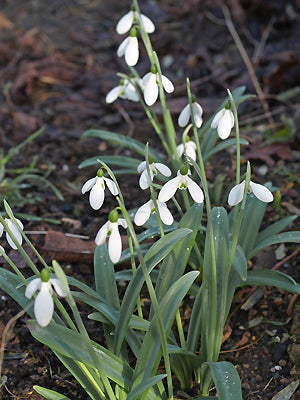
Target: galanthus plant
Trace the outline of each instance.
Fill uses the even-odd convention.
[[[95,235],[96,248],[94,256],[94,281],[91,286],[65,274],[57,261],[48,266],[22,230],[8,203],[4,201],[6,217],[0,216],[0,224],[33,271],[33,277],[26,279],[23,274],[0,246],[0,252],[14,272],[0,267],[0,287],[26,309],[31,319],[28,326],[34,338],[50,347],[91,399],[130,400],[138,399],[159,400],[175,399],[174,390],[179,384],[188,399],[191,386],[198,392],[196,399],[217,398],[224,400],[242,400],[240,380],[236,369],[230,362],[219,360],[224,328],[237,287],[261,285],[273,286],[292,293],[300,294],[300,286],[290,276],[276,270],[262,269],[248,270],[248,262],[266,247],[286,242],[300,243],[300,231],[279,233],[293,222],[295,216],[287,217],[268,225],[265,214],[268,204],[272,202],[274,189],[271,184],[254,183],[251,179],[251,167],[249,161],[244,171],[240,161],[240,146],[248,143],[240,138],[237,105],[248,98],[242,88],[227,92],[226,98],[215,114],[202,124],[202,109],[192,93],[187,79],[187,104],[176,126],[167,105],[165,91],[171,94],[173,86],[163,77],[157,55],[153,52],[149,36],[155,29],[149,18],[141,14],[136,0],[131,9],[117,24],[117,32],[122,35],[133,29],[140,35],[148,54],[151,72],[140,86],[141,77],[129,61],[130,75],[120,74],[120,78],[132,85],[161,142],[161,148],[156,150],[132,138],[112,132],[97,130],[88,131],[84,136],[95,136],[136,152],[138,158],[122,156],[99,156],[81,163],[81,167],[93,166],[95,176],[83,185],[82,194],[90,190],[90,206],[97,210],[103,205],[105,184],[113,195],[111,211],[106,222]],[[233,146],[236,151],[236,178],[229,190],[228,204],[212,205],[206,173],[206,163],[214,154]],[[122,169],[113,171],[111,165],[120,167],[136,176],[136,184],[150,199],[135,210],[128,210],[122,194]],[[90,307],[89,318],[97,323],[105,338],[98,343],[89,337],[88,327],[83,324],[77,304],[84,304]],[[35,390],[48,399],[68,398],[64,395],[35,385]],[[23,248],[20,238],[29,245],[42,267],[40,271]],[[191,316],[183,329],[182,312],[188,298]],[[159,98],[163,118],[159,120],[151,107]],[[119,227],[126,229],[128,248],[124,249]],[[123,98],[118,89],[108,100]],[[150,299],[150,310],[146,307],[142,298]],[[190,134],[194,144],[189,148]],[[184,127],[184,132],[175,132]],[[263,219],[265,228],[261,228]]]

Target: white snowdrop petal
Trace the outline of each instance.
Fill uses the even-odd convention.
[[[113,223],[113,224],[110,237],[109,236],[108,249],[109,257],[113,263],[117,263],[120,259],[122,250],[122,243],[120,234],[118,228],[118,223]]]
[[[67,295],[67,293],[63,285],[59,279],[55,278],[51,278],[49,281],[53,286],[57,294],[61,297],[66,297]]]
[[[203,203],[204,199],[203,191],[202,190],[198,185],[198,184],[194,182],[191,178],[187,177],[187,187],[190,194],[193,200],[197,203]]]
[[[162,222],[166,225],[170,225],[172,224],[174,220],[173,217],[166,204],[158,201],[157,203],[158,209]]]
[[[97,177],[96,177],[89,179],[83,186],[81,190],[82,194],[84,194],[91,189],[94,185],[97,179]]]
[[[118,86],[110,90],[108,94],[107,94],[105,99],[106,103],[110,104],[114,102],[120,95],[121,91],[121,86]]]
[[[125,54],[126,48],[130,39],[130,37],[127,37],[127,38],[123,40],[119,46],[117,51],[117,55],[118,57],[122,57]]]
[[[229,137],[232,127],[232,121],[230,113],[226,113],[226,111],[221,119],[220,119],[217,130],[218,132],[219,137],[223,140]]]
[[[148,82],[152,75],[155,75],[151,73],[153,72],[148,72],[147,75],[146,73],[142,79],[142,85],[145,86]]]
[[[172,198],[174,195],[178,187],[178,184],[180,180],[180,176],[178,176],[165,183],[160,191],[158,198],[159,201],[161,202],[165,202]]]
[[[239,184],[233,187],[230,191],[228,198],[228,202],[229,206],[234,206],[238,204],[242,201],[244,193],[245,183],[245,181],[244,181]]]
[[[22,236],[19,229],[18,228],[11,220],[7,220],[7,224],[12,234],[16,240],[21,246],[22,244]],[[9,244],[12,248],[16,250],[17,248],[17,247],[13,240],[11,236],[6,232],[6,238]]]
[[[103,204],[105,195],[104,192],[104,190],[102,186],[101,181],[104,181],[100,178],[97,178],[97,180],[95,184],[91,190],[90,193],[89,199],[91,207],[95,210],[96,210],[100,209]]]
[[[129,83],[125,85],[125,97],[130,100],[133,101],[139,101],[139,97],[137,92],[134,86],[134,85],[129,82]]]
[[[223,115],[224,111],[224,109],[221,110],[217,113],[213,119],[211,124],[211,128],[216,129],[219,123],[219,122]]]
[[[4,229],[3,225],[0,223],[0,238],[2,236]]]
[[[40,326],[45,327],[49,324],[52,318],[53,313],[54,309],[54,303],[51,295],[49,291],[49,282],[43,282],[42,285],[41,289],[36,298],[34,304],[34,311],[35,317],[37,321]]]
[[[123,34],[129,31],[132,25],[134,17],[134,15],[133,11],[130,11],[122,17],[117,24],[116,29],[117,33],[119,34]]]
[[[194,118],[195,123],[197,128],[200,128],[202,124],[202,116],[203,112],[202,108],[198,103],[194,102],[192,105]]]
[[[178,118],[178,125],[181,127],[185,127],[187,125],[190,118],[190,106],[188,103],[183,109],[180,114]]]
[[[130,37],[127,43],[125,51],[125,61],[129,66],[133,66],[137,64],[139,56],[139,52],[138,43],[137,37]]]
[[[118,195],[118,190],[116,185],[113,180],[103,177],[105,178],[103,178],[109,190],[114,196]]]
[[[109,221],[107,221],[99,230],[96,236],[95,241],[96,245],[101,245],[105,242],[107,235],[107,233],[109,225]]]
[[[167,177],[171,176],[171,172],[170,168],[165,165],[161,163],[155,163],[155,166],[158,171],[163,175]]]
[[[0,249],[4,254],[5,252],[4,248],[0,245]],[[1,254],[0,252],[0,256],[3,256],[2,252]]]
[[[250,182],[250,187],[254,194],[260,201],[267,202],[267,203],[273,201],[273,195],[270,191],[269,189],[264,186],[263,185],[252,182]]]
[[[177,151],[178,157],[181,157],[184,151],[184,146],[181,142],[181,144],[177,146]]]
[[[25,297],[29,299],[32,297],[35,292],[41,288],[41,286],[42,282],[40,278],[36,278],[32,280],[31,280],[27,286],[26,285],[25,293]]]
[[[144,161],[140,163],[137,168],[138,173],[140,173],[147,168],[147,164],[146,161]]]
[[[161,78],[162,80],[162,84],[164,88],[167,93],[172,93],[174,90],[174,86],[172,82],[166,77],[163,74]]]
[[[148,172],[149,171],[145,170],[141,173],[139,180],[139,186],[144,190],[150,187],[150,182]]]
[[[19,219],[15,218],[15,219],[17,223],[17,224],[22,231],[24,227],[22,223]]]
[[[142,23],[144,26],[145,31],[148,33],[153,33],[155,30],[155,26],[152,21],[148,17],[143,14],[140,15]]]
[[[149,218],[151,213],[152,205],[152,200],[149,200],[149,201],[140,207],[137,211],[135,215],[134,221],[137,226],[140,226],[144,224]]]
[[[118,224],[121,225],[125,230],[127,227],[127,223],[125,219],[123,218],[118,218]]]
[[[156,76],[155,74],[151,74],[151,75],[146,84],[145,83],[144,93],[144,97],[145,101],[148,106],[152,106],[156,101],[157,100],[159,91],[158,90],[158,86],[156,82]]]
[[[188,142],[186,145],[186,155],[190,157],[191,159],[195,161],[196,159],[196,153],[195,148],[196,147],[192,146],[193,142]]]

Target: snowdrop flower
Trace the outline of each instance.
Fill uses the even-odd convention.
[[[95,239],[96,245],[102,245],[105,241],[107,237],[109,238],[108,243],[108,250],[109,256],[112,262],[116,263],[120,260],[122,249],[122,242],[118,227],[120,224],[124,228],[128,227],[127,226],[126,220],[122,218],[118,218],[118,213],[116,209],[111,211],[109,215],[108,221],[101,227],[97,234]]]
[[[200,128],[202,124],[202,118],[203,110],[201,106],[197,103],[194,95],[192,95],[192,105],[188,104],[184,107],[179,116],[178,121],[178,125],[181,127],[185,127],[188,123],[191,117],[191,106],[192,108],[195,123],[197,128]]]
[[[146,161],[142,161],[137,168],[137,171],[142,174],[141,175],[139,181],[139,186],[144,190],[150,187],[150,179],[152,182],[155,175],[156,175],[158,170],[162,175],[163,175],[167,177],[171,176],[171,170],[165,165],[161,163],[154,163],[154,162],[151,156],[149,156],[148,160],[149,164],[150,178],[149,177],[147,169],[147,165]]]
[[[105,184],[106,184],[111,193],[115,196],[118,195],[118,190],[114,182],[110,179],[103,176],[104,174],[102,169],[100,168],[97,173],[97,176],[88,180],[83,186],[81,191],[83,195],[90,190],[89,200],[91,207],[95,210],[100,209],[103,204],[105,195],[104,190],[105,192]]]
[[[150,200],[140,207],[137,211],[135,215],[134,221],[136,225],[140,226],[144,224],[149,218],[151,213],[155,213],[155,208],[154,203],[152,199],[150,199]],[[157,206],[160,217],[163,223],[167,225],[171,225],[173,222],[173,217],[171,213],[168,209],[165,203],[161,202],[157,199]]]
[[[21,246],[22,244],[22,236],[20,231],[23,230],[23,225],[21,221],[19,219],[15,218],[17,225],[9,218],[5,217],[4,220],[6,223],[9,229],[16,240]],[[17,247],[13,240],[11,236],[6,231],[6,238],[9,244],[12,248],[16,250],[18,248]],[[4,229],[3,225],[0,222],[0,237],[2,236]]]
[[[157,71],[157,68],[153,65],[151,68],[151,72],[147,73],[143,78],[142,80],[144,88],[144,99],[146,103],[148,106],[152,106],[156,101],[158,97],[159,91],[159,75]],[[161,76],[162,84],[164,89],[167,93],[171,93],[174,91],[174,87],[172,83],[168,78],[163,75]]]
[[[273,201],[273,194],[264,186],[250,181],[249,184],[249,188],[248,193],[254,192],[252,193],[260,200],[267,203]],[[229,194],[228,200],[228,204],[231,206],[235,206],[236,205],[242,201],[244,195],[245,185],[245,179],[244,181],[237,185],[232,188]]]
[[[117,51],[117,53],[118,57],[122,57],[124,54],[125,58],[125,62],[128,64],[126,65],[132,66],[136,65],[137,61],[138,61],[139,55],[138,41],[136,35],[136,29],[132,28],[130,32],[130,36],[123,41],[120,45]]]
[[[190,138],[187,134],[185,141],[185,144],[181,143],[178,147],[177,145],[177,151],[178,157],[181,157],[183,154],[184,153],[188,156],[194,161],[196,161],[196,151],[197,147],[194,141],[190,140]]]
[[[117,33],[119,34],[123,34],[129,31],[134,23],[136,22],[141,24],[144,28],[147,33],[153,33],[155,29],[155,27],[152,21],[146,16],[135,11],[134,7],[132,7],[131,11],[130,11],[121,18],[117,24],[116,29]]]
[[[177,190],[177,189],[184,190],[188,189],[191,196],[196,203],[203,203],[204,197],[202,190],[192,179],[187,176],[191,174],[186,164],[185,163],[177,173],[177,177],[174,178],[164,184],[159,194],[158,199],[161,202],[165,202],[172,198]]]
[[[126,79],[121,79],[120,82],[119,86],[115,87],[109,91],[109,92],[106,96],[105,102],[109,104],[112,103],[118,98],[126,99],[137,102],[139,99],[135,86],[128,80]]]
[[[229,101],[227,101],[224,108],[219,111],[215,116],[211,124],[211,128],[215,129],[216,127],[219,137],[223,140],[229,137],[232,127],[233,129],[234,123],[234,116],[231,110],[230,109],[231,106]]]
[[[53,313],[54,309],[54,302],[52,296],[52,287],[54,288],[57,294],[61,297],[68,296],[62,284],[58,279],[54,278],[50,278],[50,273],[46,268],[41,271],[41,277],[33,279],[27,286],[25,291],[25,295],[28,299],[32,298],[33,294],[38,290],[40,290],[34,301],[34,314],[37,321],[40,326],[45,327],[49,324],[52,318]]]

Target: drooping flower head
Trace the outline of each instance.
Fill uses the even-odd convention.
[[[122,57],[124,54],[125,58],[125,62],[128,64],[126,65],[132,66],[136,65],[139,57],[139,53],[138,42],[135,28],[131,28],[130,34],[120,45],[117,51],[117,53],[118,57]]]
[[[177,146],[177,151],[178,157],[181,157],[183,154],[184,153],[194,161],[196,161],[196,151],[197,147],[195,142],[189,139],[191,138],[187,135],[186,134],[185,143],[181,143],[181,144]]]
[[[133,5],[131,9],[131,10],[122,17],[117,24],[116,29],[117,33],[119,34],[123,34],[127,32],[131,29],[132,25],[136,23],[142,26],[143,29],[148,33],[152,33],[155,31],[155,27],[153,23],[148,17],[143,14],[139,14],[135,9]]]
[[[231,106],[230,101],[227,101],[224,108],[219,111],[215,116],[211,124],[211,128],[213,128],[213,129],[217,128],[218,136],[223,140],[229,137],[232,127],[233,129],[234,123],[234,116],[231,110]]]
[[[90,190],[89,200],[91,207],[95,210],[100,209],[103,204],[105,195],[105,183],[109,190],[114,196],[118,195],[118,190],[114,182],[110,179],[105,177],[102,169],[100,168],[97,173],[96,177],[90,179],[83,185],[82,190],[82,194],[84,194]]]
[[[122,242],[118,227],[120,224],[124,228],[128,227],[127,226],[126,220],[118,217],[118,212],[115,208],[114,210],[110,212],[108,220],[100,229],[97,234],[95,240],[96,245],[102,245],[105,241],[108,236],[108,251],[110,259],[113,263],[117,263],[120,259],[122,251]]]
[[[151,70],[151,72],[147,73],[143,78],[142,80],[144,88],[144,98],[145,102],[148,106],[152,106],[156,101],[158,97],[159,91],[159,75],[157,71],[156,65],[152,65]],[[171,93],[174,91],[174,87],[172,83],[168,78],[163,75],[161,76],[162,84],[164,89],[167,93]]]
[[[194,95],[192,95],[192,105],[188,104],[184,107],[180,114],[178,118],[178,125],[181,127],[185,127],[188,123],[191,118],[191,106],[194,118],[195,123],[197,128],[200,128],[202,124],[203,120],[202,119],[203,110],[201,106],[196,101],[196,99]]]
[[[267,202],[267,203],[273,201],[273,195],[270,190],[266,187],[260,184],[255,183],[251,181],[249,182],[249,186],[248,193],[254,192],[253,193],[260,201]],[[234,206],[240,203],[243,199],[245,188],[245,180],[239,184],[233,187],[230,192],[229,195],[228,199],[228,203],[230,206]]]
[[[128,100],[135,101],[135,102],[139,101],[139,97],[138,95],[135,87],[129,80],[125,79],[121,79],[119,85],[110,90],[106,97],[105,101],[109,104],[114,102],[117,98],[127,99]]]
[[[45,327],[49,324],[52,318],[53,313],[54,309],[54,302],[52,296],[52,287],[54,288],[57,294],[61,297],[68,296],[62,284],[58,279],[54,278],[50,278],[50,273],[46,268],[41,271],[41,278],[36,278],[31,281],[27,286],[25,291],[25,295],[29,300],[38,289],[39,292],[35,299],[34,304],[34,314],[37,321],[40,326]]]
[[[165,165],[161,163],[156,163],[154,162],[152,157],[150,155],[148,158],[150,176],[149,178],[147,167],[147,165],[146,161],[144,161],[138,165],[137,170],[141,175],[139,180],[139,184],[142,189],[144,190],[150,187],[150,180],[153,181],[154,176],[157,175],[157,171],[158,171],[163,175],[167,177],[171,176],[171,170]]]
[[[191,196],[196,203],[203,203],[204,197],[202,190],[189,176],[191,173],[186,164],[183,164],[182,168],[177,172],[177,176],[164,184],[159,194],[158,199],[161,202],[165,202],[172,198],[176,194],[177,189],[182,190],[188,190]]]
[[[134,221],[136,225],[140,226],[144,224],[149,218],[151,214],[155,213],[155,207],[154,202],[151,198],[150,200],[141,206],[137,211],[135,215]],[[157,199],[156,201],[159,214],[160,217],[162,222],[167,225],[171,225],[172,224],[174,220],[172,215],[167,206],[165,203],[161,202]],[[157,196],[155,192],[156,198]]]
[[[5,217],[4,220],[16,241],[21,245],[22,245],[22,239],[21,230],[23,230],[23,225],[21,221],[19,219],[15,218],[16,223],[12,221],[9,217]],[[9,244],[12,248],[16,250],[18,248],[17,247],[13,240],[11,236],[7,231],[6,233],[6,238]],[[4,231],[4,227],[0,222],[0,237],[1,237]]]

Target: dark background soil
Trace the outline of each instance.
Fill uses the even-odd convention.
[[[100,213],[91,211],[87,197],[80,194],[82,184],[96,173],[96,168],[78,169],[80,162],[95,155],[119,154],[124,151],[92,138],[81,140],[82,133],[91,128],[106,129],[129,135],[158,147],[157,140],[139,105],[120,100],[107,107],[104,100],[108,91],[118,84],[117,72],[127,71],[123,61],[116,56],[116,49],[123,38],[114,33],[116,22],[130,8],[130,1],[99,0],[33,1],[0,0],[0,143],[5,152],[40,127],[46,125],[44,133],[17,155],[10,164],[10,168],[26,167],[38,155],[37,166],[42,172],[51,167],[50,179],[63,193],[65,200],[60,202],[50,190],[41,186],[23,192],[29,201],[26,205],[10,202],[16,212],[54,219],[60,224],[22,220],[33,242],[50,262],[54,257],[61,262],[67,273],[92,284],[92,266],[93,238],[110,211],[110,202],[106,200]],[[190,77],[192,89],[204,110],[204,118],[209,118],[226,96],[226,89],[246,85],[248,94],[256,91],[239,50],[228,28],[228,16],[222,5],[226,5],[238,34],[253,64],[256,77],[263,91],[264,106],[259,98],[241,105],[239,109],[242,136],[251,142],[243,157],[251,161],[253,174],[259,182],[272,181],[282,192],[282,206],[280,211],[269,208],[269,218],[299,213],[300,77],[300,1],[259,1],[231,0],[226,2],[193,0],[175,1],[140,1],[141,10],[153,20],[157,28],[151,39],[161,61],[164,73],[175,83],[175,92],[169,99],[168,104],[175,119],[186,102],[185,78]],[[299,301],[291,295],[272,288],[266,288],[260,300],[246,312],[239,308],[251,293],[251,288],[237,292],[226,331],[228,335],[222,349],[221,358],[233,362],[241,376],[244,399],[270,399],[285,386],[299,377],[300,330],[299,325]],[[3,399],[17,398],[40,399],[31,387],[36,384],[56,390],[73,399],[87,399],[85,394],[63,368],[49,349],[32,340],[23,315],[16,324],[7,344],[3,370],[8,379],[2,394]],[[60,253],[50,240],[61,241],[55,232],[82,235],[90,254],[75,255],[63,247]],[[208,176],[211,182],[217,174],[226,172],[228,177],[225,183],[231,183],[234,169],[234,156],[229,154],[208,164]],[[145,200],[137,186],[137,176],[120,182],[128,208],[137,207]],[[278,265],[279,269],[290,274],[299,282],[299,257],[294,246],[289,246],[285,255],[290,258]],[[20,309],[10,298],[1,292],[0,331]],[[273,248],[253,261],[253,265],[273,267],[277,264]],[[142,49],[138,69],[142,76],[150,68]],[[249,323],[256,317],[262,317],[264,322],[249,328]],[[90,334],[97,333],[96,325],[89,321]],[[300,229],[297,219],[291,228]],[[188,318],[189,309],[187,304],[183,311]],[[189,395],[196,396],[198,391],[194,388]],[[54,239],[45,234],[54,231]],[[264,321],[281,322],[279,326]],[[24,264],[24,273],[30,274]]]

